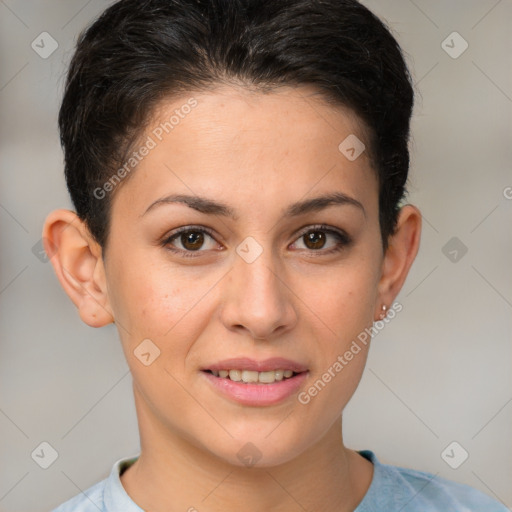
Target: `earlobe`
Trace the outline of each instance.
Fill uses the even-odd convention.
[[[419,249],[421,233],[421,213],[417,207],[407,204],[400,209],[396,232],[390,238],[388,247],[383,259],[381,275],[379,283],[379,302],[376,306],[377,310],[374,316],[378,317],[383,303],[389,308],[400,291],[403,285]]]
[[[101,248],[91,235],[84,222],[73,211],[61,209],[51,212],[46,219],[42,234],[44,247],[53,266],[56,274],[64,290],[78,308],[81,319],[87,324],[93,327],[101,327],[114,321],[108,298],[106,278]]]

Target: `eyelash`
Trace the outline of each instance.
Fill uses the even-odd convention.
[[[334,253],[339,252],[351,244],[352,240],[348,235],[341,231],[336,230],[326,225],[321,224],[309,227],[301,232],[296,239],[297,240],[309,233],[312,232],[322,231],[328,234],[334,235],[338,240],[338,244],[334,248],[327,250],[321,250],[305,249],[313,253],[321,253],[318,255],[328,255]],[[173,248],[170,244],[183,233],[192,232],[207,234],[213,239],[215,240],[212,230],[204,227],[186,226],[172,233],[162,241],[162,245],[168,250],[183,257],[198,257],[202,251],[186,251],[179,249]]]

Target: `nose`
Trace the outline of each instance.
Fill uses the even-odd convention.
[[[253,339],[264,340],[269,340],[288,331],[295,326],[298,318],[297,312],[293,301],[294,296],[283,267],[273,256],[270,249],[265,249],[256,260],[249,262],[236,255],[232,270],[229,274],[221,315],[222,321],[228,330],[246,331]]]

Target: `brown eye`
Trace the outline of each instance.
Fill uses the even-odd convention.
[[[345,232],[334,229],[324,225],[310,227],[302,233],[294,244],[296,249],[303,249],[312,253],[318,253],[318,255],[325,255],[342,250],[351,244],[352,240]],[[297,246],[297,244],[303,244],[303,247]]]
[[[165,239],[162,243],[162,245],[172,252],[179,254],[181,256],[198,256],[210,249],[214,249],[218,247],[212,234],[205,228],[200,228],[186,227],[176,231]]]
[[[197,250],[201,247],[204,242],[204,235],[202,232],[194,231],[189,231],[184,233],[180,234],[180,241],[183,247],[188,250]]]
[[[326,236],[324,232],[318,231],[313,231],[303,235],[306,246],[310,249],[322,249],[325,244]]]

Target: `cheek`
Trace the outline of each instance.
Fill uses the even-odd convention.
[[[325,332],[326,348],[341,350],[343,346],[372,323],[377,280],[375,273],[369,262],[362,261],[338,267],[330,272],[307,279],[302,278],[297,284],[298,294],[316,317],[315,323]]]
[[[160,338],[170,331],[187,313],[191,311],[201,296],[202,287],[199,282],[179,274],[171,269],[166,269],[164,265],[134,264],[130,265],[119,266],[114,277],[115,284],[113,293],[114,313],[126,326],[129,332],[134,335],[153,336]]]
[[[315,281],[318,285],[309,289],[307,296],[305,288],[301,291],[312,313],[308,313],[308,317],[314,328],[316,348],[312,349],[315,355],[316,363],[311,385],[306,392],[301,403],[310,406],[319,412],[331,410],[333,419],[346,404],[357,387],[363,372],[371,339],[369,334],[373,321],[376,276],[368,262],[361,261],[336,270],[329,275]]]
[[[200,338],[212,316],[212,297],[216,293],[215,284],[219,278],[218,274],[200,278],[189,270],[178,272],[161,261],[159,265],[133,265],[131,272],[128,265],[118,268],[115,280],[117,284],[114,288],[113,299],[115,305],[114,312],[125,355],[134,371],[139,370],[139,363],[134,358],[134,352],[142,341],[148,339],[154,343],[160,352],[154,364],[162,369],[183,374],[189,361],[189,356],[196,341]]]

